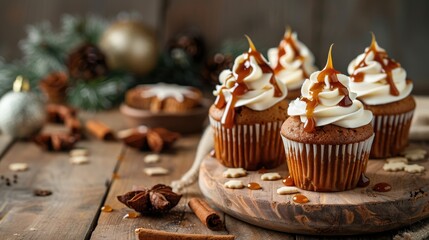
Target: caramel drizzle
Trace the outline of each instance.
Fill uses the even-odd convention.
[[[329,50],[327,62],[325,67],[319,74],[317,78],[317,82],[311,87],[309,91],[312,99],[301,97],[301,100],[306,102],[306,112],[307,120],[304,125],[304,131],[312,133],[311,132],[315,131],[316,123],[313,116],[314,111],[315,107],[319,104],[319,93],[323,90],[326,85],[325,80],[326,75],[328,77],[329,81],[330,90],[338,89],[340,95],[344,96],[342,100],[337,104],[342,107],[347,107],[352,105],[352,101],[349,96],[349,92],[347,88],[339,81],[337,76],[340,72],[334,69],[332,59],[332,44]]]
[[[280,43],[278,47],[278,55],[276,67],[275,66],[274,71],[275,75],[285,68],[280,62],[280,58],[284,56],[286,53],[286,46],[288,43],[291,47],[296,59],[300,59],[302,62],[304,58],[301,54],[295,42],[292,37],[292,32],[290,27],[288,27],[283,39]],[[304,78],[308,78],[309,77],[307,72],[306,72],[304,68],[304,64],[301,64],[300,68],[302,69]]]
[[[371,44],[369,48],[365,53],[364,58],[354,67],[354,71],[359,68],[366,67],[367,65],[365,61],[370,52],[374,52],[374,60],[378,62],[382,67],[382,72],[386,74],[386,80],[389,85],[390,89],[390,94],[394,96],[398,96],[400,94],[397,88],[394,83],[392,75],[392,70],[396,68],[400,67],[400,64],[393,60],[389,58],[386,52],[381,51],[377,51],[377,46],[376,39],[374,33],[370,33],[372,34],[372,40]],[[355,82],[362,82],[366,73],[360,72],[350,76],[351,80]],[[387,59],[387,64],[383,61]]]
[[[231,128],[233,125],[235,117],[235,112],[234,108],[239,98],[250,90],[244,81],[244,79],[252,73],[253,69],[250,63],[250,58],[254,56],[254,58],[261,69],[263,73],[272,73],[271,77],[269,81],[274,89],[274,97],[282,97],[282,92],[277,83],[273,70],[266,62],[263,58],[261,53],[257,51],[253,43],[250,38],[246,35],[250,47],[245,57],[244,61],[240,63],[236,70],[237,77],[233,87],[231,89],[231,100],[227,103],[224,95],[222,91],[227,86],[224,86],[221,88],[214,104],[217,108],[221,109],[225,107],[225,111],[221,119],[221,123],[227,128]]]

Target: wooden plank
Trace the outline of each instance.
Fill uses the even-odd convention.
[[[7,187],[3,181],[0,185],[0,230],[2,239],[13,239],[17,237],[25,239],[84,239],[87,234],[98,211],[107,189],[106,181],[110,181],[112,174],[117,162],[117,157],[121,151],[123,144],[116,142],[102,142],[91,138],[84,141],[79,142],[77,146],[87,148],[90,152],[90,163],[86,165],[70,165],[68,153],[51,153],[43,151],[33,144],[26,142],[16,142],[0,162],[0,174],[11,179],[13,174],[18,175],[18,182]],[[116,112],[108,112],[104,114],[97,114],[96,118],[103,119],[107,124],[121,128],[122,117]],[[30,168],[28,171],[19,173],[11,172],[8,168],[10,163],[23,162],[28,164]],[[42,197],[37,197],[32,194],[35,188],[47,189],[53,192],[52,196]],[[87,113],[86,117],[92,116]]]
[[[266,229],[253,225],[247,223],[225,214],[225,223],[227,227],[229,234],[235,235],[237,240],[240,239],[246,240],[249,239],[260,240],[258,239],[271,240],[275,240],[279,239],[286,240],[290,240],[295,239],[295,235],[291,234],[283,233]]]
[[[173,232],[213,234],[219,234],[208,229],[201,223],[191,211],[187,205],[189,198],[197,196],[201,196],[197,185],[195,184],[186,189],[180,203],[168,214],[161,216],[145,216],[135,219],[123,219],[124,215],[131,210],[126,207],[117,200],[116,196],[123,194],[131,190],[135,186],[143,186],[150,187],[158,183],[161,183],[169,185],[172,180],[179,179],[182,174],[191,166],[195,153],[195,149],[199,139],[199,135],[192,135],[194,136],[184,137],[179,140],[172,151],[161,154],[161,162],[154,164],[147,164],[143,162],[144,153],[138,151],[133,149],[127,149],[117,173],[119,177],[113,183],[105,202],[115,210],[109,213],[101,212],[97,225],[90,239],[135,239],[134,229],[140,227],[162,230]],[[170,174],[164,176],[150,177],[144,174],[142,170],[147,166],[160,166],[170,170]],[[225,234],[228,232],[219,232]]]
[[[171,232],[213,234],[233,234],[239,239],[280,239],[292,239],[293,235],[285,234],[259,228],[242,222],[225,215],[220,212],[225,221],[226,227],[226,231],[215,232],[208,229],[200,222],[187,206],[188,200],[192,197],[203,197],[197,184],[194,184],[184,190],[182,199],[177,207],[172,210],[169,214],[158,217],[143,216],[137,219],[122,219],[125,214],[130,210],[120,203],[116,198],[116,196],[131,190],[133,186],[151,186],[158,183],[169,184],[172,180],[179,179],[186,170],[191,166],[199,136],[183,137],[176,145],[175,151],[169,153],[161,154],[162,162],[158,164],[146,164],[141,160],[145,154],[131,149],[128,149],[118,171],[119,178],[114,181],[107,197],[105,203],[115,209],[113,212],[107,213],[102,212],[98,221],[97,227],[93,233],[91,239],[135,239],[134,229],[140,227],[167,231]],[[168,176],[150,177],[143,174],[142,169],[146,166],[162,166],[172,171]]]

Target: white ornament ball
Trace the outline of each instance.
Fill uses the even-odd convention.
[[[39,132],[43,126],[46,118],[44,106],[41,100],[34,94],[30,92],[8,92],[0,99],[0,128],[2,132],[15,138],[24,138],[29,137]]]

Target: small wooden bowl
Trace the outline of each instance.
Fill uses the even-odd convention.
[[[164,112],[154,113],[150,111],[133,108],[123,103],[120,107],[120,111],[126,118],[127,124],[131,127],[137,127],[143,125],[153,128],[156,127],[162,127],[172,131],[178,132],[183,134],[196,133],[202,131],[205,121],[208,115],[208,110],[210,106],[211,101],[207,99],[203,99],[201,106],[193,110],[187,112],[181,113],[166,113]]]

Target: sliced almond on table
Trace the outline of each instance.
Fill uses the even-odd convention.
[[[161,167],[150,167],[148,168],[144,168],[143,170],[147,175],[152,176],[156,176],[165,175],[169,173],[169,170]]]
[[[9,169],[12,171],[18,172],[23,171],[27,171],[29,168],[27,163],[11,163],[13,164],[9,164]]]
[[[70,160],[71,163],[74,164],[78,165],[85,164],[89,163],[89,158],[86,156],[74,156],[76,157],[71,157]]]

